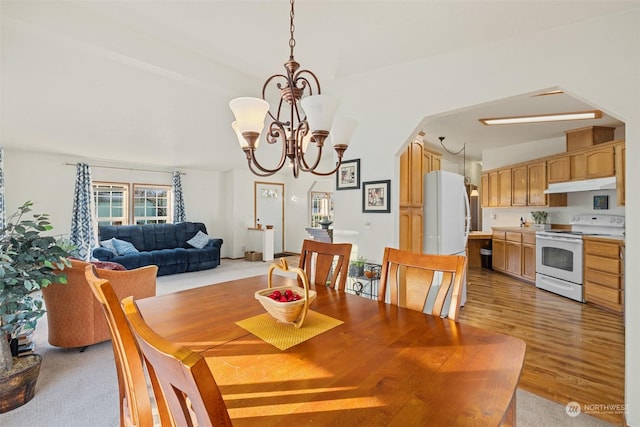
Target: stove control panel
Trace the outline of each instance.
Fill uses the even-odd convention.
[[[624,234],[625,224],[625,217],[618,215],[584,214],[586,215],[578,215],[573,217],[570,222],[573,231],[578,231],[586,234],[589,233],[598,234],[603,233],[607,234],[620,235]]]

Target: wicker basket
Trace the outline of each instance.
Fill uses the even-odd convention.
[[[255,297],[263,306],[270,315],[281,322],[292,323],[296,328],[300,328],[308,312],[308,307],[317,295],[316,291],[309,289],[309,282],[304,271],[298,268],[289,269],[288,265],[285,259],[281,257],[280,264],[272,264],[269,269],[268,278],[268,288],[256,292]],[[285,271],[292,271],[297,274],[303,283],[303,287],[291,286],[272,287],[272,275],[275,268]],[[283,292],[289,289],[302,298],[296,301],[285,302],[275,301],[267,296],[276,290]]]
[[[260,290],[255,293],[255,297],[263,306],[269,314],[279,321],[287,323],[294,323],[300,316],[305,305],[305,296],[304,289],[297,286],[283,286]],[[301,297],[299,301],[281,302],[271,299],[268,295],[279,289],[283,294],[285,290],[290,290]],[[316,298],[316,292],[309,289],[309,295],[308,302],[309,304]]]

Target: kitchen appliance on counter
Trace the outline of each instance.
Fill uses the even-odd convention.
[[[423,206],[424,227],[423,231],[424,241],[423,252],[429,254],[454,255],[466,255],[466,247],[469,234],[470,222],[470,207],[463,176],[447,171],[438,170],[424,174],[424,191]],[[429,313],[435,300],[436,289],[428,295],[425,311]],[[466,303],[466,276],[463,283],[461,305]],[[448,295],[444,306],[449,306],[450,295]]]
[[[625,230],[625,217],[616,215],[585,214],[572,217],[570,222],[572,230],[553,230],[537,231],[536,236],[536,287],[579,301],[584,303],[583,284],[583,236],[597,236],[623,239]]]

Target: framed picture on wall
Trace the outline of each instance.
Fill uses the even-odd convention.
[[[606,195],[596,195],[598,196],[593,196],[593,209],[596,210],[607,210],[608,208],[608,196]]]
[[[363,213],[390,213],[390,180],[383,180],[381,181],[376,181],[364,182],[363,185],[362,195]]]
[[[336,190],[359,189],[360,187],[360,159],[355,159],[353,160],[343,161],[338,169],[336,176]]]

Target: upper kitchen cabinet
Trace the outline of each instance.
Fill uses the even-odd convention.
[[[569,155],[563,155],[558,157],[550,158],[547,162],[548,180],[547,178],[548,183],[552,183],[565,182],[571,180],[571,166],[570,159]]]
[[[507,207],[512,205],[512,173],[511,169],[503,169],[498,171],[498,206],[503,207]]]
[[[488,207],[489,205],[490,195],[489,190],[490,192],[489,179],[489,174],[481,174],[480,188],[481,206],[484,207]]]
[[[527,165],[522,165],[520,166],[514,167],[511,169],[512,195],[512,206],[527,206],[528,176]]]
[[[614,176],[616,171],[615,158],[615,146],[622,144],[624,147],[624,142],[620,141],[612,141],[587,148],[579,149],[547,158],[547,175],[548,183],[555,183],[571,181]]]
[[[489,171],[481,175],[481,199],[482,207],[537,206],[545,206],[554,207],[567,205],[567,197],[565,193],[553,194],[544,194],[547,187],[547,162],[543,160],[536,160],[515,165],[497,170]]]
[[[614,136],[615,128],[611,127],[592,126],[569,130],[565,132],[566,136],[566,151],[570,152],[576,149],[587,148],[595,145],[614,140]]]

